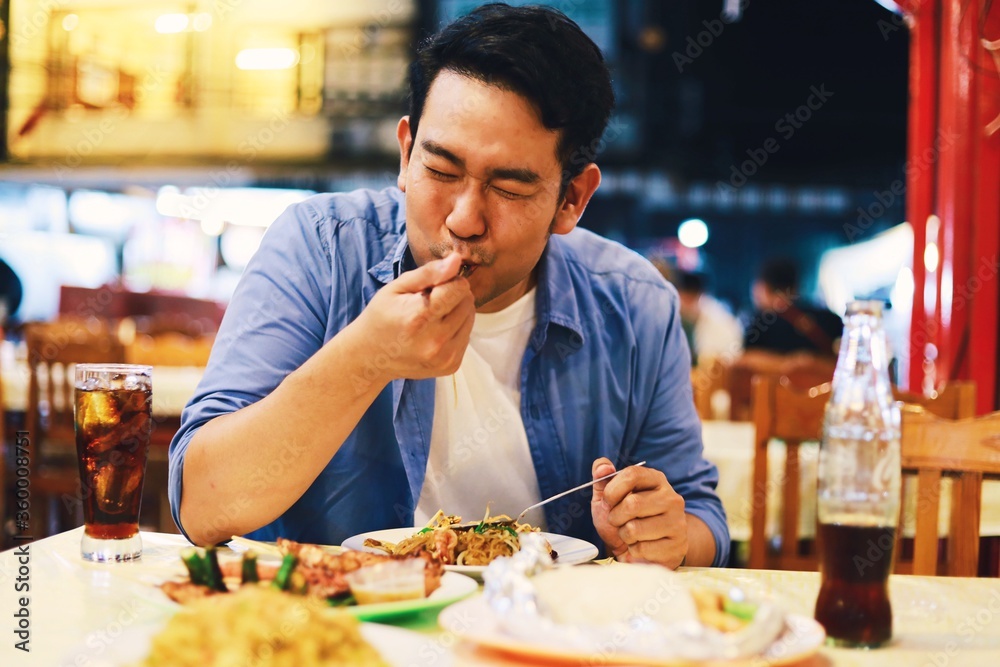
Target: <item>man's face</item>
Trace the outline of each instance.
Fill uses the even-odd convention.
[[[469,266],[468,278],[479,312],[495,312],[514,302],[535,284],[535,268],[550,234],[571,232],[601,176],[594,164],[572,182],[563,200],[558,197],[562,168],[556,153],[560,133],[544,128],[534,107],[519,95],[446,70],[438,74],[428,93],[415,139],[411,140],[408,116],[401,119],[397,132],[402,157],[398,185],[406,194],[407,233],[411,251],[418,266],[457,251]]]

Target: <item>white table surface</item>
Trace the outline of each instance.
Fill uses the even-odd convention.
[[[138,628],[158,627],[175,610],[154,586],[168,577],[184,571],[177,552],[188,543],[182,536],[143,532],[144,555],[137,563],[97,564],[83,561],[79,556],[80,528],[28,544],[28,593],[19,593],[14,590],[21,566],[17,549],[0,553],[0,618],[4,619],[0,642],[0,666],[70,666],[106,667],[117,642],[128,641]],[[996,667],[1000,662],[1000,580],[920,577],[894,575],[889,582],[894,614],[894,640],[889,648],[872,651],[822,648],[816,656],[800,664],[857,667],[883,665],[923,667],[936,664],[972,667]],[[761,571],[729,569],[688,569],[681,572],[689,583],[737,584],[753,596],[768,595],[789,612],[811,616],[819,586],[818,573]],[[398,653],[401,640],[421,642],[421,649],[397,664],[427,667],[452,664],[504,667],[523,663],[473,649],[435,626],[433,618],[416,617],[403,626],[419,629],[421,634],[397,633],[375,647],[385,654]],[[13,618],[20,595],[29,595],[30,654],[14,649]]]

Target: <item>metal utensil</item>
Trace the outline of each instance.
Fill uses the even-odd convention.
[[[526,513],[534,509],[544,505],[554,500],[569,494],[591,486],[597,483],[611,478],[632,466],[627,466],[614,472],[572,488],[552,496],[526,508],[514,519],[515,523],[519,523]],[[646,464],[645,460],[632,465],[637,466],[642,466]]]

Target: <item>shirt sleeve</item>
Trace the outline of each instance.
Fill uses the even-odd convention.
[[[182,413],[181,426],[170,444],[168,493],[173,520],[183,533],[179,512],[182,495],[182,473],[186,451],[193,436],[201,426],[218,416],[236,411],[261,399],[275,389],[285,377],[300,366],[324,344],[332,281],[329,220],[315,207],[307,202],[291,206],[270,226],[240,280],[225,314],[203,377],[194,395]]]
[[[685,501],[685,511],[703,520],[715,538],[716,548],[713,566],[724,566],[728,563],[730,540],[725,511],[717,494],[718,472],[717,467],[704,458],[700,421],[694,406],[690,374],[690,358],[682,330],[677,293],[672,286],[637,282],[632,284],[630,299],[640,358],[634,395],[649,398],[634,452],[628,460],[647,460],[649,466],[662,471],[673,488]]]

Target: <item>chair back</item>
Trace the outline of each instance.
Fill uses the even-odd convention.
[[[74,426],[74,373],[76,363],[124,363],[124,349],[105,323],[80,320],[66,320],[49,323],[30,323],[24,326],[24,334],[27,346],[29,376],[28,397],[25,424],[34,449],[28,467],[32,491],[38,501],[33,500],[32,520],[37,536],[56,529],[48,519],[49,509],[46,500],[56,501],[61,495],[75,493],[79,483]],[[59,507],[60,503],[52,502],[53,507]]]
[[[904,475],[916,475],[917,481],[916,527],[912,573],[924,575],[945,574],[957,576],[975,576],[978,570],[980,537],[979,533],[982,504],[982,484],[984,479],[1000,480],[1000,411],[976,418],[953,420],[943,419],[918,406],[904,406],[902,414],[901,462]],[[952,479],[953,490],[945,562],[939,565],[938,517],[940,508],[942,480],[945,476]]]
[[[922,394],[905,391],[893,386],[894,399],[908,404],[921,406],[934,415],[947,419],[962,419],[975,417],[976,407],[976,383],[971,381],[954,381],[946,384],[940,391],[929,397]]]
[[[26,418],[27,430],[35,437],[73,441],[74,369],[76,363],[123,363],[125,359],[123,348],[109,328],[99,323],[94,324],[76,320],[48,323],[30,323],[25,326],[25,337],[28,355],[29,381],[28,407]]]
[[[125,348],[125,357],[128,363],[145,364],[156,366],[192,366],[205,367],[207,363],[215,338],[211,335],[194,337],[172,332],[155,336],[147,335],[138,335]]]
[[[768,376],[777,380],[783,377],[793,386],[803,390],[833,381],[836,360],[807,353],[780,354],[750,349],[728,367],[727,381],[730,398],[730,419],[734,421],[752,421],[753,388],[752,381],[755,376]]]
[[[720,391],[728,391],[729,377],[729,366],[722,358],[712,358],[707,362],[694,367],[691,372],[691,377],[694,401],[699,417],[703,420],[715,418],[713,407],[713,397]]]
[[[756,431],[755,439],[753,479],[751,490],[752,519],[748,565],[752,568],[814,570],[818,568],[818,561],[814,553],[801,554],[799,549],[800,535],[799,525],[801,513],[799,447],[804,441],[818,441],[821,437],[825,408],[830,396],[831,386],[828,382],[806,390],[797,390],[789,379],[763,375],[753,377],[753,419]],[[768,494],[773,485],[782,498],[782,514],[779,528],[780,550],[777,554],[768,550],[767,519]],[[773,440],[784,440],[785,450],[784,472],[777,477],[776,485],[769,476],[768,455]]]

